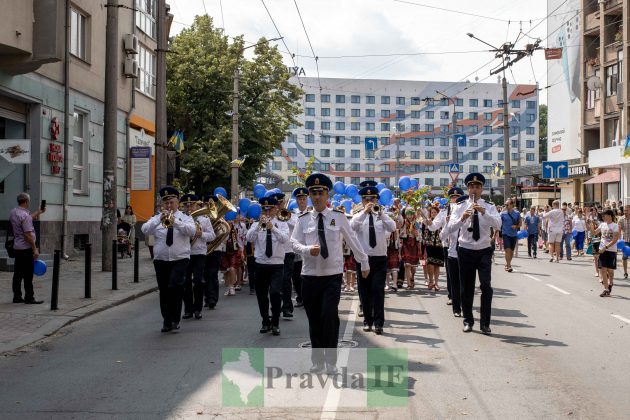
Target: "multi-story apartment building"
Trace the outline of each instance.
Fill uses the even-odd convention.
[[[623,200],[627,205],[630,197],[630,159],[624,157],[624,148],[629,131],[628,105],[630,106],[628,83],[630,79],[630,64],[628,60],[630,40],[628,25],[630,18],[630,6],[628,1],[619,0],[581,1],[574,1],[582,12],[581,17],[582,31],[581,35],[582,55],[580,62],[582,113],[581,148],[588,157],[588,164],[597,176],[585,182],[583,190],[584,201],[602,202],[608,199]]]
[[[303,100],[303,113],[299,118],[300,126],[291,128],[287,137],[268,164],[266,172],[278,175],[288,182],[295,181],[291,167],[302,168],[312,156],[315,160],[314,169],[328,174],[336,181],[357,184],[364,179],[373,179],[393,187],[401,176],[416,178],[420,184],[433,186],[435,190],[451,184],[448,164],[459,163],[462,174],[478,171],[491,177],[493,163],[504,164],[502,87],[500,83],[460,83],[386,80],[322,79],[301,77],[296,83],[300,83],[305,93]],[[510,142],[512,165],[530,165],[538,161],[538,89],[534,85],[508,85],[510,121]],[[466,134],[466,142],[453,147],[453,120],[455,120],[455,132]],[[503,179],[492,179],[492,187],[503,186]]]
[[[30,150],[28,159],[19,164],[0,158],[0,219],[6,226],[9,210],[16,205],[16,194],[22,190],[31,194],[33,209],[41,199],[47,200],[47,211],[42,215],[39,227],[42,253],[60,247],[60,238],[65,224],[67,233],[65,251],[69,253],[89,239],[96,251],[100,250],[100,224],[103,202],[103,170],[105,74],[107,70],[105,64],[106,2],[87,0],[63,1],[11,0],[3,2],[3,23],[0,27],[0,143],[22,140],[21,146]],[[146,220],[153,212],[154,193],[153,184],[132,192],[127,162],[130,146],[146,146],[154,152],[156,68],[156,0],[120,0],[118,11],[118,60],[120,72],[118,76],[117,155],[117,204],[122,211],[127,203],[134,205],[139,220]],[[69,135],[66,139],[64,121],[68,121]],[[63,105],[67,93],[69,106]],[[63,153],[66,141],[68,154]],[[66,50],[70,60],[65,60]]]

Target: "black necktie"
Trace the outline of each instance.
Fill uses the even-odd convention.
[[[173,227],[168,227],[167,230],[166,245],[170,247],[173,243]]]
[[[472,217],[473,217],[472,226],[472,238],[477,242],[480,238],[480,233],[479,218],[477,212],[475,211]]]
[[[267,228],[266,237],[266,247],[265,254],[267,258],[271,258],[273,253],[272,250],[272,239],[271,230]]]
[[[376,234],[375,232],[373,215],[371,212],[369,215],[369,244],[371,248],[375,248],[377,242],[376,241]]]
[[[328,256],[328,250],[326,241],[324,228],[323,217],[322,213],[319,213],[318,218],[318,234],[320,245],[320,253],[321,255],[325,260]]]

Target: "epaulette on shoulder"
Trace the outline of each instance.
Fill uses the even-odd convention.
[[[309,214],[311,213],[307,211],[308,212],[305,212],[298,216],[298,218],[300,218]]]
[[[340,213],[345,215],[345,212],[337,209],[333,209],[334,212]]]

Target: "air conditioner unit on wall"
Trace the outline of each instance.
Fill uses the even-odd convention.
[[[616,93],[617,97],[617,104],[619,105],[624,103],[624,85],[622,82],[618,82],[617,85]]]
[[[138,39],[136,35],[132,34],[125,34],[123,38],[123,45],[124,49],[127,54],[138,54]]]
[[[138,61],[132,58],[125,58],[124,65],[124,76],[127,78],[137,78],[138,76]]]

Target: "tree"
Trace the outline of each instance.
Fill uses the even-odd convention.
[[[229,190],[231,153],[233,81],[234,72],[237,65],[241,68],[240,95],[239,155],[247,157],[239,171],[239,185],[249,186],[262,166],[271,158],[273,150],[279,148],[288,131],[289,124],[298,124],[296,117],[301,111],[300,101],[303,91],[289,82],[289,76],[279,51],[262,37],[253,49],[254,57],[250,60],[242,58],[244,45],[242,37],[236,37],[231,44],[221,30],[214,28],[212,20],[208,15],[196,17],[192,26],[184,30],[171,41],[170,49],[173,53],[167,56],[167,95],[168,121],[170,129],[179,129],[184,132],[186,149],[182,156],[182,166],[190,171],[182,182],[186,187],[199,193],[211,191],[217,186],[222,186]]]
[[[542,103],[539,107],[539,154],[541,162],[547,159],[547,116],[548,106]]]

